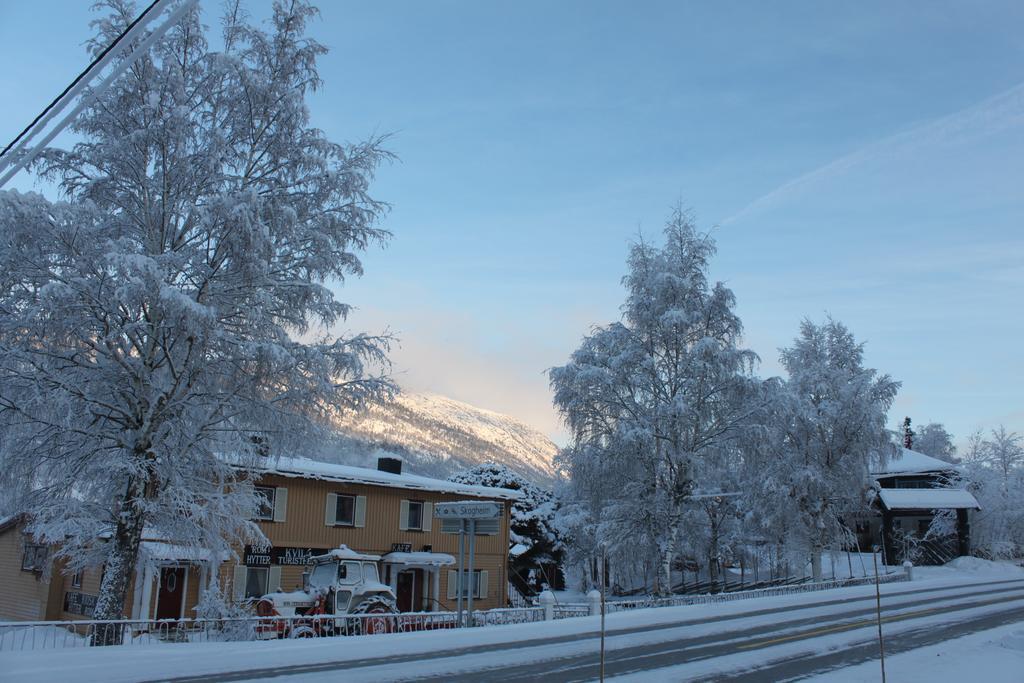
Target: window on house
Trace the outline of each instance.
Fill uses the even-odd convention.
[[[72,588],[82,588],[84,570],[79,570],[72,576],[71,583]]]
[[[335,525],[354,526],[355,520],[355,496],[338,494],[336,498],[336,504]]]
[[[469,581],[469,575],[468,570],[463,571],[464,580],[462,585],[463,597],[468,597],[470,588],[472,588],[474,598],[486,597],[481,595],[481,570],[474,570],[472,581]]]
[[[260,501],[257,513],[257,519],[264,521],[273,521],[274,519],[276,488],[270,487],[257,486],[254,487],[256,495],[260,498]]]
[[[248,567],[246,574],[246,579],[245,598],[259,598],[268,593],[269,575],[269,568],[263,567]]]
[[[26,542],[24,546],[24,550],[22,562],[22,571],[29,571],[40,572],[44,571],[47,559],[47,546],[40,544],[35,544]]]
[[[408,511],[407,528],[410,530],[422,530],[423,526],[423,501],[409,501],[408,506]]]

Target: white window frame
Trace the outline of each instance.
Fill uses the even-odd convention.
[[[419,500],[408,500],[407,530],[414,531],[422,531],[424,525],[425,501]],[[414,526],[411,522],[412,516],[412,511],[415,505],[419,507],[419,524]]]
[[[41,573],[45,570],[48,557],[48,547],[44,544],[32,543],[26,540],[23,547],[23,553],[21,567],[22,571]]]
[[[71,588],[81,588],[83,583],[84,570],[78,570],[72,575],[71,582]]]
[[[243,598],[247,599],[260,598],[273,590],[270,586],[271,581],[270,572],[271,567],[246,567],[246,583],[243,592]],[[249,595],[249,580],[255,573],[262,574],[263,578],[261,582],[262,586],[262,590],[259,594]]]
[[[337,526],[351,527],[355,526],[356,515],[357,495],[337,493],[335,501],[335,520],[334,525]],[[351,518],[348,520],[344,520],[339,517],[338,513],[340,510],[340,501],[344,498],[351,499]]]
[[[277,491],[277,487],[267,486],[262,486],[256,485],[253,490],[259,495],[263,495],[266,500],[266,504],[258,506],[256,519],[259,521],[274,521],[275,515],[275,507]],[[269,495],[265,495],[265,492],[269,492]]]
[[[473,574],[472,587],[474,599],[486,599],[487,595],[482,593],[481,589],[483,582],[483,577],[489,570],[474,569]],[[456,570],[449,570],[449,583],[454,579],[455,583],[459,581],[459,572]],[[459,587],[457,587],[453,590],[449,584],[448,600],[457,598]],[[463,598],[469,598],[469,581],[465,581],[467,585],[463,587]],[[469,576],[468,569],[463,569],[463,576]]]

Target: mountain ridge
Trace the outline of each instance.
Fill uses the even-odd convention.
[[[555,478],[553,459],[559,448],[547,436],[513,417],[437,394],[402,391],[393,401],[369,405],[366,410],[337,417],[334,421],[340,443],[331,460],[357,465],[375,466],[376,456],[397,455],[405,461],[407,470],[418,474],[443,478],[485,462],[501,463],[537,484],[549,486]]]

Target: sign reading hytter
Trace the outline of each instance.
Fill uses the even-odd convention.
[[[315,548],[279,547],[268,545],[246,545],[244,555],[244,564],[248,566],[267,566],[274,565],[297,566],[306,566],[310,557],[327,553],[327,549]]]
[[[499,517],[502,513],[503,507],[501,503],[482,501],[460,501],[447,503],[435,503],[434,508],[434,516],[440,519],[490,519]]]

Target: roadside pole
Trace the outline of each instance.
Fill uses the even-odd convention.
[[[462,587],[464,564],[465,528],[465,520],[460,520],[460,529],[458,533],[458,568],[456,584],[457,592],[457,622],[460,629],[463,625],[463,602]]]
[[[873,555],[876,584],[876,608],[878,635],[880,654],[881,671],[882,683],[886,683],[886,677],[884,661],[885,656],[884,649],[884,645],[882,633],[882,622],[880,609],[880,584],[878,568],[877,556],[873,550]]]
[[[468,624],[469,628],[473,626],[473,594],[475,589],[474,580],[474,559],[475,547],[476,525],[476,519],[470,517],[469,521],[469,532],[468,587],[467,598]]]
[[[602,542],[601,565],[601,584],[600,588],[601,596],[600,658],[600,681],[603,683],[605,678],[605,627],[606,605],[606,594],[605,592],[607,580],[606,578],[607,562],[606,548]]]

